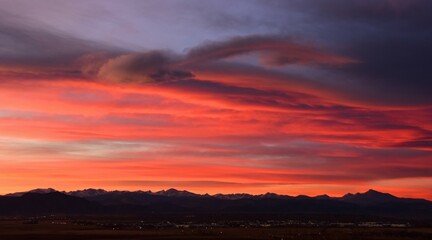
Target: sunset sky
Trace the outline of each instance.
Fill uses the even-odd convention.
[[[68,1],[56,0],[0,0],[0,194],[49,187],[61,190],[92,188],[127,190],[157,190],[174,188],[209,194],[243,192],[257,194],[269,192],[292,195],[304,194],[309,195],[329,194],[335,196],[374,189],[403,197],[432,198],[432,13],[432,1],[352,0],[305,1],[299,0],[165,0],[127,1],[85,0]]]

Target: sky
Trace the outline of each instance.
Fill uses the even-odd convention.
[[[432,199],[432,68],[430,64],[432,33],[432,1],[366,0],[330,0],[326,1],[274,0],[169,0],[165,1],[63,0],[0,0],[0,194],[49,187],[61,190],[100,188],[111,190],[158,190],[171,188],[184,189],[199,193],[246,193],[259,194],[269,192],[292,195],[313,195],[325,194],[340,196],[348,192],[361,192],[374,189],[399,196]]]

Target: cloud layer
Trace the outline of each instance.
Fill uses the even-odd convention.
[[[102,66],[98,72],[98,77],[104,80],[121,83],[141,83],[158,82],[180,80],[191,78],[193,77],[193,73],[179,69],[175,69],[175,62],[169,54],[157,51],[148,52],[137,54],[128,54],[119,56],[109,60]]]

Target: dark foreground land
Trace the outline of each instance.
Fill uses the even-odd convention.
[[[81,220],[77,219],[49,218],[45,219],[4,219],[0,221],[0,240],[42,239],[47,240],[53,239],[60,240],[89,239],[99,240],[118,239],[130,240],[139,239],[300,239],[304,240],[313,239],[327,239],[396,240],[422,239],[427,240],[432,239],[432,228],[428,227],[381,224],[371,222],[353,225],[349,223],[335,223],[323,225],[309,223],[283,224],[283,222],[252,222],[228,223],[190,224],[185,223],[177,224],[169,222],[163,222],[151,224],[135,220],[118,220],[114,221],[102,219]]]

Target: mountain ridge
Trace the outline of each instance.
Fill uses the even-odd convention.
[[[320,195],[313,197],[302,195],[292,196],[269,193],[257,195],[243,194],[197,194],[182,190],[171,189],[156,192],[146,191],[108,191],[101,189],[88,189],[66,192],[62,192],[49,188],[47,189],[36,189],[25,192],[14,193],[0,196],[0,216],[55,215],[96,215],[141,216],[151,214],[223,214],[234,215],[239,214],[266,215],[295,214],[348,215],[366,215],[420,219],[432,219],[432,202],[424,199],[399,198],[387,193],[383,193],[373,190],[362,193],[348,194],[341,197],[332,197],[325,195]]]
[[[166,190],[153,191],[149,190],[145,191],[141,190],[132,191],[124,190],[110,190],[91,188],[69,191],[60,191],[53,188],[37,188],[28,191],[9,193],[0,196],[21,196],[27,193],[45,193],[58,192],[77,197],[89,197],[112,193],[145,193],[153,195],[183,197],[190,197],[194,196],[199,197],[207,197],[209,196],[224,199],[232,200],[236,199],[253,198],[305,198],[328,199],[338,199],[348,201],[360,201],[365,198],[380,198],[384,203],[386,200],[403,199],[423,200],[431,202],[431,200],[420,198],[415,198],[397,197],[389,193],[382,192],[372,189],[367,190],[366,192],[348,193],[340,197],[330,196],[326,194],[316,195],[317,196],[299,195],[295,196],[283,194],[278,194],[269,192],[262,194],[236,193],[232,193],[222,194],[224,193],[210,194],[207,193],[203,194],[194,193],[186,190],[179,190],[174,188],[170,188]]]

